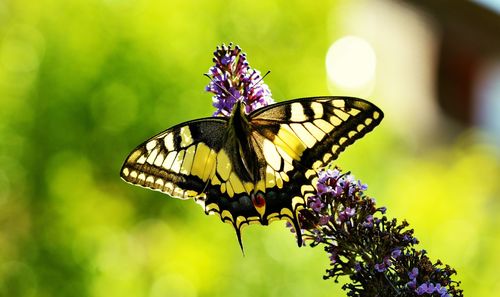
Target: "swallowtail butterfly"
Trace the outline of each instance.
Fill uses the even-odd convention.
[[[162,192],[180,199],[193,199],[202,206],[206,214],[218,214],[222,220],[234,226],[241,247],[241,228],[252,223],[265,225],[274,220],[288,220],[297,231],[298,245],[302,244],[298,215],[299,210],[303,208],[309,196],[314,195],[318,169],[329,164],[348,146],[378,125],[383,117],[382,111],[368,101],[350,97],[313,97],[297,99],[270,105],[256,110],[247,115],[241,102],[237,102],[230,117],[214,117],[198,119],[179,124],[156,135],[134,149],[127,158],[121,170],[121,177],[127,182]]]

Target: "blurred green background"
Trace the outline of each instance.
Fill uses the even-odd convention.
[[[250,226],[242,233],[247,256],[243,257],[232,228],[214,216],[206,217],[198,205],[123,183],[118,172],[127,154],[143,140],[179,122],[212,115],[211,96],[203,90],[208,80],[202,75],[209,69],[216,45],[231,42],[241,45],[254,69],[273,72],[265,78],[276,101],[315,95],[350,95],[368,98],[384,110],[386,118],[380,127],[343,153],[336,164],[370,185],[368,193],[388,208],[388,216],[408,220],[432,259],[439,259],[457,269],[467,296],[494,296],[500,289],[498,267],[500,263],[499,208],[500,178],[499,149],[498,122],[477,112],[464,118],[451,116],[440,103],[442,81],[451,76],[442,75],[444,32],[438,21],[422,7],[388,1],[257,1],[73,0],[0,0],[0,296],[188,296],[345,296],[338,284],[321,280],[329,259],[321,249],[297,248],[293,235],[279,221],[267,227]],[[354,86],[346,86],[327,75],[326,55],[331,45],[346,35],[355,35],[367,42],[376,59],[351,69],[332,68],[344,78],[353,70],[356,77],[368,77]],[[475,83],[467,102],[490,109],[480,90],[492,85]],[[496,64],[498,56],[472,51],[483,70]],[[489,76],[471,76],[474,82],[483,82]],[[457,97],[452,106],[464,105]]]

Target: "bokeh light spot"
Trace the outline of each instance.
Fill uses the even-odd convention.
[[[332,44],[328,50],[326,58],[326,67],[328,79],[339,87],[347,89],[354,89],[363,87],[373,80],[375,75],[376,61],[376,56],[373,47],[364,39],[354,36],[345,36]]]

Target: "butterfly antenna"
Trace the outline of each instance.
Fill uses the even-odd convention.
[[[259,80],[254,83],[251,87],[252,88],[257,85],[261,82],[262,82],[265,77],[269,74],[270,74],[271,71],[269,69]]]
[[[234,95],[229,92],[226,88],[214,80],[210,75],[205,73],[204,76],[208,77],[212,83],[213,83],[226,93],[227,95],[235,99],[236,100],[238,100],[238,98],[234,97]]]

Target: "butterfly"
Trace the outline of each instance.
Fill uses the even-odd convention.
[[[193,199],[202,206],[206,214],[217,214],[222,221],[233,225],[242,250],[241,228],[252,223],[266,225],[275,220],[288,220],[296,231],[298,246],[302,244],[301,230],[298,218],[299,211],[306,206],[307,198],[315,194],[315,186],[317,182],[317,171],[331,162],[348,146],[378,125],[383,117],[383,112],[373,104],[365,100],[352,97],[325,96],[295,99],[266,106],[246,115],[244,102],[237,101],[230,117],[211,117],[193,120],[176,125],[147,140],[132,151],[126,159],[121,170],[121,176],[126,182],[159,191],[179,199]]]

